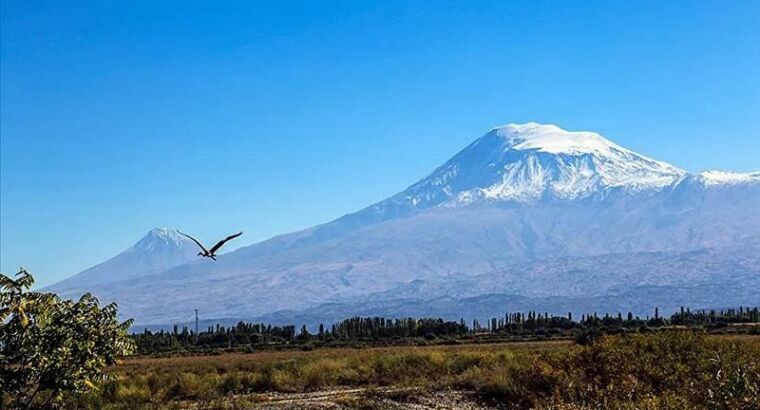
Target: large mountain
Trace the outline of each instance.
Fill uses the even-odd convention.
[[[198,307],[206,318],[253,318],[302,321],[331,320],[354,314],[432,315],[497,314],[510,309],[572,310],[579,309],[614,310],[623,309],[643,313],[656,303],[668,308],[667,301],[696,307],[759,303],[760,295],[746,284],[755,284],[760,273],[760,262],[750,256],[760,254],[760,173],[747,174],[713,171],[691,174],[669,164],[638,155],[592,132],[569,132],[553,125],[528,124],[495,127],[426,177],[395,196],[323,225],[274,238],[221,256],[218,261],[196,260],[139,278],[112,276],[108,282],[81,284],[103,298],[120,302],[123,314],[135,317],[138,323],[171,323]]]

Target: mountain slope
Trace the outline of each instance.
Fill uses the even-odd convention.
[[[440,283],[415,280],[376,294],[319,305],[306,310],[282,310],[261,318],[286,323],[330,323],[352,315],[396,317],[421,316],[444,316],[452,319],[501,316],[506,311],[546,311],[555,313],[630,312],[643,316],[651,313],[655,305],[663,312],[675,311],[681,306],[718,307],[745,305],[756,305],[760,300],[756,289],[760,287],[760,244],[687,252],[628,253],[587,257],[555,258],[514,265],[504,269],[470,277],[459,277]]]
[[[671,255],[714,249],[733,249],[743,244],[760,253],[760,216],[760,185],[756,174],[734,174],[710,172],[693,175],[668,164],[629,151],[593,133],[564,131],[557,127],[531,123],[494,128],[429,175],[397,195],[329,223],[278,237],[219,256],[219,261],[195,260],[147,277],[95,284],[89,288],[105,299],[119,301],[123,314],[135,317],[138,323],[165,323],[187,315],[188,309],[199,308],[206,317],[275,317],[276,311],[310,311],[325,304],[358,306],[375,295],[396,291],[418,281],[437,289],[516,266],[527,266],[554,258],[590,258],[641,253],[645,259],[663,251]],[[541,287],[565,292],[554,296],[579,300],[561,268],[542,277]],[[732,268],[730,253],[722,265],[712,265],[700,259],[716,282],[734,273],[719,270]],[[665,279],[674,279],[679,269],[636,261],[639,266],[659,266]],[[604,300],[610,290],[601,285],[588,293]],[[517,278],[504,278],[506,289],[519,289]],[[631,280],[628,290],[645,286],[647,282]],[[521,290],[518,297],[539,297]],[[631,294],[621,287],[617,294]],[[707,299],[694,298],[695,305]]]

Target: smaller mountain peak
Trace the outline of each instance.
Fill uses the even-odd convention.
[[[132,246],[110,259],[100,264],[94,266],[68,279],[53,285],[52,289],[80,288],[84,289],[92,285],[131,279],[136,279],[142,276],[158,273],[192,260],[196,257],[198,248],[191,240],[179,234],[177,230],[162,227],[158,227],[150,230]]]

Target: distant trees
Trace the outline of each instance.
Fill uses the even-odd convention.
[[[682,307],[679,313],[672,315],[670,322],[675,325],[696,326],[700,325],[704,326],[719,327],[723,327],[729,324],[748,323],[756,323],[760,322],[760,308],[756,307],[740,307],[737,309],[733,308],[724,310],[701,310],[693,312]]]
[[[758,308],[741,307],[724,311],[701,311],[694,313],[687,309],[683,309],[669,318],[661,317],[658,308],[654,310],[654,316],[645,318],[634,316],[631,312],[600,316],[596,313],[582,314],[579,320],[574,320],[571,312],[564,316],[552,316],[546,312],[508,312],[500,317],[494,317],[482,322],[475,318],[468,327],[463,318],[456,322],[438,318],[412,318],[354,317],[332,324],[329,328],[322,324],[318,325],[316,333],[310,333],[305,325],[297,331],[295,325],[277,326],[242,322],[230,327],[218,325],[196,334],[183,327],[180,331],[175,325],[173,331],[145,332],[133,336],[142,353],[170,352],[183,349],[205,349],[234,348],[240,346],[298,344],[315,344],[341,346],[353,343],[390,343],[394,340],[421,338],[430,340],[438,338],[495,337],[519,338],[550,337],[573,337],[579,342],[585,344],[592,343],[602,335],[608,333],[635,332],[681,325],[693,327],[713,328],[725,326],[729,323],[760,323]],[[760,332],[760,326],[749,326],[746,331]]]
[[[276,344],[294,340],[296,333],[296,326],[274,326],[262,323],[249,323],[241,321],[234,326],[229,327],[218,325],[209,328],[196,334],[185,326],[180,330],[176,324],[171,332],[162,330],[155,332],[146,329],[142,333],[134,334],[133,338],[141,352],[170,352],[186,347],[217,348],[225,348],[243,345]]]
[[[318,327],[318,332],[312,335],[304,325],[297,333],[295,326],[276,326],[260,323],[248,323],[240,321],[235,326],[227,327],[219,325],[196,334],[184,327],[180,330],[176,325],[171,332],[161,330],[156,332],[145,329],[142,333],[134,334],[133,337],[140,351],[144,353],[152,353],[169,352],[185,348],[226,348],[244,345],[261,345],[289,343],[301,343],[369,339],[382,339],[431,336],[456,336],[468,334],[469,330],[463,320],[459,322],[448,321],[438,318],[426,318],[420,319],[410,318],[392,319],[376,317],[356,317],[337,322],[327,329],[322,323]]]
[[[364,338],[375,338],[422,337],[430,334],[438,336],[449,335],[459,335],[467,333],[468,329],[463,322],[446,321],[440,318],[407,318],[393,319],[377,317],[354,317],[342,321],[332,326],[331,336],[335,338],[351,339]]]
[[[115,364],[118,357],[130,354],[134,349],[134,343],[127,333],[132,321],[118,322],[116,304],[101,306],[96,298],[89,294],[83,295],[78,301],[64,300],[52,293],[29,292],[34,280],[32,275],[22,268],[16,275],[16,280],[0,273],[0,378],[2,385],[0,391],[0,407],[21,408],[58,408],[62,406],[65,393],[72,392],[79,393],[95,389],[97,384],[107,378],[103,370],[105,366]]]

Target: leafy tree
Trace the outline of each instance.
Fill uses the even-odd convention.
[[[87,293],[77,301],[63,300],[53,293],[32,292],[28,291],[34,282],[33,276],[21,267],[15,279],[0,273],[0,379],[2,383],[0,390],[0,407],[27,409],[36,408],[62,408],[66,393],[83,393],[96,389],[98,384],[109,377],[102,371],[106,366],[115,364],[118,357],[130,354],[134,349],[134,343],[127,333],[132,321],[118,322],[116,304],[101,306],[96,298]]]

